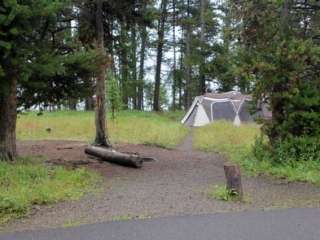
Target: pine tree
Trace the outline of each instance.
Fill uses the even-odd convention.
[[[14,160],[17,154],[16,149],[16,137],[15,133],[17,112],[17,85],[22,81],[27,81],[30,77],[32,66],[32,61],[35,52],[41,55],[38,44],[46,36],[48,28],[54,24],[56,19],[54,15],[64,7],[64,1],[31,0],[27,1],[5,0],[0,3],[0,31],[1,36],[0,45],[0,160]],[[43,57],[47,57],[45,54]]]
[[[248,76],[254,88],[254,94],[256,102],[265,101],[269,104],[272,112],[272,121],[265,121],[263,129],[268,136],[273,150],[283,152],[297,159],[307,156],[311,159],[318,159],[309,152],[319,152],[320,146],[319,142],[320,110],[319,98],[320,84],[319,68],[320,64],[320,51],[319,42],[316,37],[319,32],[319,25],[313,25],[313,19],[318,19],[320,15],[320,10],[310,2],[290,1],[285,0],[276,2],[264,1],[245,3],[234,2],[237,15],[242,23],[239,37],[241,41],[241,46],[246,50],[242,52],[242,60],[240,66],[244,75]]]

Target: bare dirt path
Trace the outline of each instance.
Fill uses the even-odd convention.
[[[255,178],[247,177],[243,178],[244,190],[248,199],[246,203],[222,202],[209,198],[207,193],[209,188],[215,185],[224,183],[223,160],[218,154],[208,154],[190,150],[192,145],[192,137],[190,136],[175,150],[168,150],[149,146],[120,144],[115,147],[120,150],[125,151],[138,152],[145,155],[155,157],[158,161],[145,164],[142,169],[131,169],[88,158],[83,151],[86,144],[81,142],[59,141],[25,141],[18,144],[20,153],[26,155],[45,155],[49,161],[74,167],[80,164],[96,171],[103,177],[100,193],[88,195],[79,201],[71,202],[65,202],[49,206],[38,207],[31,215],[25,218],[11,223],[3,227],[2,231],[13,231],[32,230],[55,227],[70,226],[107,221],[179,215],[193,215],[222,212],[262,209],[266,210],[277,208],[306,207],[320,207],[320,188],[304,183],[288,183],[263,177]],[[67,146],[69,149],[60,149]]]

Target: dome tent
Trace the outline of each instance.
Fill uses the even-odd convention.
[[[268,112],[266,107],[264,107],[259,110],[253,115],[250,114],[250,103],[252,99],[250,95],[244,95],[239,92],[235,91],[223,93],[207,93],[204,95],[195,97],[194,101],[184,117],[181,122],[188,126],[194,126],[194,127],[206,125],[207,124],[219,120],[223,120],[232,121],[234,125],[239,126],[243,122],[252,122],[255,116],[269,117],[270,112]]]

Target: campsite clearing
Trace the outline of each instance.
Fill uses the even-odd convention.
[[[252,177],[244,175],[243,182],[246,203],[232,202],[222,202],[209,197],[210,192],[215,185],[225,185],[225,178],[223,168],[225,157],[243,156],[248,150],[259,130],[257,125],[252,124],[235,127],[229,122],[218,122],[204,127],[193,129],[192,134],[186,135],[190,130],[177,123],[181,113],[162,114],[127,112],[120,113],[118,121],[121,141],[128,143],[114,144],[116,149],[123,152],[138,152],[143,155],[155,157],[158,161],[145,164],[142,169],[131,169],[90,158],[83,151],[89,142],[61,140],[65,137],[81,140],[90,130],[84,126],[92,119],[88,113],[70,112],[56,113],[45,113],[42,117],[34,114],[21,115],[18,122],[19,139],[26,139],[30,137],[36,140],[19,140],[18,145],[19,154],[30,156],[45,156],[48,166],[62,166],[68,169],[75,169],[82,167],[95,171],[103,177],[99,185],[101,192],[88,194],[79,201],[71,201],[61,202],[54,205],[38,205],[33,208],[29,217],[14,221],[3,227],[4,231],[15,230],[38,229],[52,227],[58,227],[75,224],[83,224],[127,218],[144,218],[177,215],[189,215],[248,210],[299,207],[320,207],[320,189],[308,183],[290,183],[285,179],[276,179],[263,176]],[[159,139],[150,137],[154,146],[137,144],[132,144],[132,140],[144,143],[138,136],[150,136],[148,131],[159,135]],[[179,145],[174,149],[166,149],[155,146],[162,142],[166,143],[166,137],[172,145]],[[257,163],[248,159],[243,166],[258,167]],[[49,134],[45,129],[48,125],[53,129]],[[124,128],[123,123],[127,124],[131,120],[130,128]],[[84,127],[80,132],[85,134],[80,135],[78,127]],[[168,124],[170,132],[164,130]],[[209,153],[193,149],[193,147],[203,150]],[[60,140],[40,140],[56,138]],[[110,131],[114,130],[111,122]],[[125,135],[124,129],[128,131]],[[185,135],[185,140],[181,142]]]
[[[135,170],[94,160],[85,155],[83,151],[86,145],[82,142],[58,141],[23,141],[18,144],[20,154],[28,155],[45,155],[50,162],[72,168],[82,166],[97,172],[104,178],[100,184],[101,192],[90,194],[78,201],[64,202],[47,206],[39,206],[32,211],[32,216],[15,221],[4,227],[2,231],[16,231],[47,228],[64,226],[71,223],[82,224],[122,219],[124,215],[133,218],[145,218],[178,215],[192,215],[212,213],[261,209],[265,210],[279,208],[304,207],[320,207],[320,188],[304,183],[288,183],[284,180],[276,180],[264,177],[244,177],[243,182],[245,194],[249,197],[247,202],[243,203],[218,201],[209,197],[208,194],[214,185],[225,183],[223,168],[224,161],[218,154],[206,153],[191,150],[192,139],[188,138],[177,150],[171,150],[150,146],[126,144],[115,145],[117,150],[125,152],[138,152],[142,154],[155,157],[158,161],[151,163],[146,163],[142,169]],[[61,148],[69,145],[68,149]]]

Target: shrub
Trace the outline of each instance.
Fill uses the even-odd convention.
[[[270,160],[275,163],[287,164],[291,164],[293,165],[297,162],[315,161],[320,163],[320,139],[315,137],[290,137],[284,140],[280,140],[272,144],[272,148],[270,143],[263,141],[262,138],[256,139],[253,149],[253,153],[255,157],[259,160]]]

